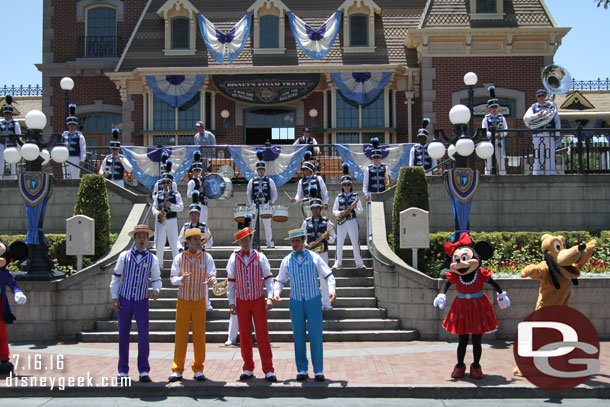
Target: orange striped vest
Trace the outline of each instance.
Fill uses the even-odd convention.
[[[184,300],[191,301],[198,301],[205,298],[205,290],[207,290],[206,277],[207,272],[206,267],[206,259],[204,250],[194,255],[188,251],[184,251],[180,257],[179,265],[180,277],[190,272],[191,274],[187,279],[183,280],[183,284],[178,288],[178,297]]]

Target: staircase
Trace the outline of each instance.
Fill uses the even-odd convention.
[[[398,319],[386,318],[386,310],[377,307],[374,290],[373,261],[367,249],[364,245],[361,250],[366,269],[357,271],[353,258],[344,256],[342,269],[333,271],[336,281],[337,300],[333,304],[334,310],[323,310],[324,326],[324,340],[341,342],[354,341],[400,341],[418,339],[418,332],[414,330],[402,330]],[[158,301],[150,301],[150,342],[174,342],[174,327],[177,291],[177,287],[172,286],[169,278],[171,263],[171,251],[166,247],[164,266],[161,273],[163,284]],[[226,341],[229,321],[229,308],[227,295],[215,297],[210,290],[211,302],[214,310],[206,313],[206,341],[210,343],[222,343]],[[274,304],[274,308],[268,313],[268,323],[271,342],[292,342],[293,338],[289,310],[289,300],[290,290],[288,282],[282,293],[283,301]],[[79,340],[85,342],[118,342],[118,324],[114,310],[111,319],[97,321],[95,332],[79,332]],[[230,255],[237,247],[219,246],[208,250],[214,259],[217,270],[217,277],[220,281],[226,278],[226,266]],[[273,275],[277,276],[282,258],[289,254],[291,250],[289,246],[262,250],[269,259]],[[137,336],[135,320],[132,324],[131,340],[136,340]],[[331,266],[334,262],[335,250],[333,246],[329,254]],[[345,255],[352,256],[351,245],[343,249]]]

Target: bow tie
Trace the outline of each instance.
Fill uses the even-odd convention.
[[[242,254],[244,255],[242,256],[249,257],[250,253],[249,249],[248,251],[243,251],[242,249]]]
[[[139,250],[134,249],[134,253],[136,256],[139,255],[143,256],[146,255],[146,250],[141,251]]]

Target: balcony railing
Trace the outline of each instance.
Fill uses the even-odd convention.
[[[2,86],[4,87],[0,87],[0,96],[5,96],[9,94],[13,96],[42,96],[42,87],[38,85],[26,85],[28,86],[23,85],[17,86],[13,85],[9,86],[7,85]]]
[[[86,36],[82,37],[79,37],[79,51],[80,49],[79,58],[111,58],[118,57],[120,52],[119,45],[121,41],[120,37],[114,36]]]
[[[599,78],[596,80],[572,80],[572,85],[571,90],[610,90],[610,78],[603,80]]]

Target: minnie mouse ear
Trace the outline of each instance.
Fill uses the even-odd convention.
[[[484,241],[480,241],[482,242],[477,242],[474,246],[474,250],[478,255],[481,260],[486,260],[490,259],[493,255],[494,250],[492,246],[488,242]]]

